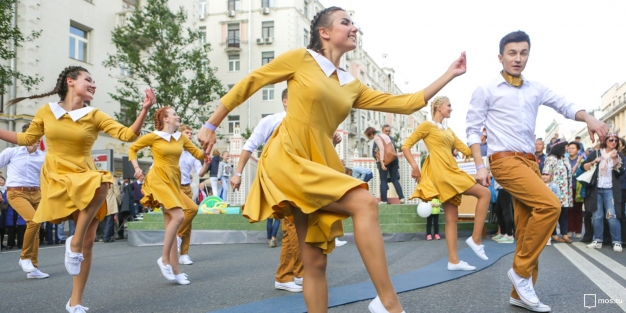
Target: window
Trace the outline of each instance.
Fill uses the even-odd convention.
[[[228,118],[228,132],[230,133],[234,133],[235,128],[236,128],[240,127],[240,116],[238,115],[229,115]]]
[[[240,69],[240,55],[238,54],[233,54],[228,56],[229,62],[228,61],[229,64],[228,71],[231,72],[239,71]]]
[[[119,121],[122,125],[128,126],[132,125],[137,117],[136,115],[136,111],[134,109],[136,108],[136,104],[135,104],[131,101],[125,100],[121,100],[120,103],[120,108]]]
[[[272,21],[265,21],[267,22],[262,22],[262,37],[265,38],[274,38],[274,22]]]
[[[236,24],[228,24],[228,34],[227,41],[228,47],[236,47],[236,48],[240,47],[240,26],[237,22]]]
[[[88,31],[82,29],[74,26],[70,26],[69,57],[75,59],[85,62],[87,62],[88,42]]]
[[[129,77],[133,77],[133,74],[131,69],[129,65],[125,63],[121,62],[120,65],[120,75],[126,76]]]
[[[206,15],[207,8],[207,4],[206,0],[200,0],[199,3],[199,14],[201,19],[203,19]]]
[[[308,46],[309,42],[309,31],[306,29],[304,29],[303,44],[305,47]]]
[[[304,14],[307,19],[309,18],[308,9],[308,4],[306,0],[302,1],[305,3],[303,3],[304,5],[303,10]]]
[[[274,0],[262,0],[262,7],[265,8],[270,8],[274,7]]]
[[[205,26],[201,26],[199,29],[201,33],[200,42],[202,45],[206,44],[206,28]]]
[[[228,0],[228,10],[234,10],[238,11],[241,10],[241,0]]]
[[[274,85],[268,85],[262,88],[262,100],[265,101],[273,101],[274,99]]]
[[[264,65],[270,62],[274,59],[274,52],[272,51],[268,51],[270,52],[262,52],[262,65]]]

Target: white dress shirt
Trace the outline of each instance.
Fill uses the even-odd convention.
[[[273,114],[262,118],[256,127],[251,135],[245,143],[242,149],[247,151],[252,152],[258,148],[262,144],[266,143],[269,139],[274,131],[282,121],[286,114],[285,110],[282,112]]]
[[[202,166],[201,162],[195,158],[192,154],[185,150],[183,150],[179,161],[179,165],[181,173],[181,184],[186,185],[191,184],[191,180],[190,175],[194,170],[199,176]]]
[[[577,112],[584,109],[580,106],[575,104],[558,95],[540,83],[523,78],[523,84],[519,87],[515,87],[507,83],[502,75],[498,75],[498,77],[484,85],[478,87],[474,92],[471,99],[466,119],[468,146],[481,143],[480,137],[482,127],[485,126],[487,130],[488,155],[505,151],[535,153],[535,142],[534,138],[538,108],[542,104],[552,108],[567,118],[574,120]]]
[[[40,186],[40,174],[46,153],[38,149],[34,153],[29,153],[26,147],[17,147],[7,148],[0,153],[0,168],[8,165],[7,172],[6,187],[36,187]]]

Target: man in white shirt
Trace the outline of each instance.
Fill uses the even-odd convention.
[[[190,265],[193,263],[188,254],[192,227],[192,222],[198,211],[198,207],[193,200],[193,194],[191,186],[191,176],[193,172],[197,173],[201,178],[207,172],[210,162],[205,159],[204,165],[186,150],[183,150],[179,161],[179,165],[181,173],[181,188],[180,186],[181,195],[186,205],[184,209],[184,219],[178,230],[177,237],[178,248],[180,255],[179,260],[179,264]],[[180,132],[191,140],[192,138],[192,128],[184,124],[179,127]]]
[[[40,183],[40,173],[45,157],[45,153],[39,149],[41,139],[34,144],[30,146],[14,147],[5,149],[0,155],[0,167],[8,166],[7,171],[7,178],[6,182],[8,202],[14,210],[18,212],[27,223],[19,263],[23,271],[27,273],[27,278],[31,278],[40,279],[49,277],[49,275],[38,270],[38,256],[40,223],[35,223],[32,219],[41,200]],[[23,132],[28,128],[29,124],[23,126]]]
[[[538,276],[538,259],[558,220],[561,205],[558,199],[542,181],[534,148],[534,134],[538,107],[543,104],[552,108],[569,119],[586,122],[592,141],[596,133],[602,141],[608,130],[608,126],[591,116],[580,107],[562,97],[536,81],[529,80],[521,75],[527,63],[530,49],[530,40],[527,34],[519,30],[503,37],[500,43],[499,60],[504,70],[493,80],[477,88],[473,94],[466,119],[468,140],[477,168],[476,181],[487,187],[490,183],[489,174],[482,161],[480,150],[481,127],[485,126],[488,134],[487,139],[491,172],[500,185],[513,196],[514,214],[516,225],[516,249],[512,269],[507,273],[514,287],[511,293],[510,304],[537,312],[549,312],[552,308],[540,302],[533,288]]]

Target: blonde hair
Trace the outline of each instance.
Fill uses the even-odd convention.
[[[439,97],[435,97],[431,102],[431,117],[434,117],[436,110],[436,108],[443,104],[446,100],[450,100],[445,96],[437,96]]]
[[[212,153],[213,156],[220,156],[220,151],[216,149],[214,149]]]
[[[191,127],[185,124],[181,124],[178,130],[179,132],[183,132],[187,130],[191,130],[193,131]]]

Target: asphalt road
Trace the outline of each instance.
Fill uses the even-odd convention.
[[[165,280],[160,273],[155,261],[161,254],[161,247],[130,247],[123,240],[112,243],[96,243],[95,257],[89,282],[83,299],[90,312],[207,312],[269,298],[286,295],[290,292],[274,290],[273,283],[280,250],[263,244],[211,245],[192,246],[189,253],[196,264],[182,267],[192,282],[189,286],[176,285]],[[546,247],[540,258],[540,276],[535,288],[542,302],[551,306],[554,312],[622,312],[626,304],[626,253],[615,253],[607,246],[600,250],[601,254],[620,264],[611,269],[579,249],[569,245],[563,250],[570,253],[570,259],[556,246]],[[512,263],[512,254],[508,254],[490,267],[462,278],[421,289],[400,294],[400,299],[407,312],[528,312],[508,305],[511,286],[506,274]],[[65,312],[64,306],[70,296],[72,278],[64,271],[62,246],[42,246],[39,255],[41,270],[51,275],[43,280],[27,279],[18,264],[19,252],[14,250],[0,253],[0,312]],[[386,244],[390,274],[396,275],[411,271],[446,257],[445,241],[417,241]],[[330,287],[359,283],[369,279],[355,245],[350,243],[337,249],[329,256],[328,279]],[[617,296],[623,305],[599,303],[595,307],[585,308],[583,302],[584,294],[595,294],[598,299],[609,299],[606,281],[593,281],[603,277],[600,272],[609,276],[618,286],[608,291]],[[367,312],[368,300],[330,309],[329,312]],[[571,252],[580,257],[573,262],[582,262],[580,256],[591,264],[584,263],[584,270],[593,269],[591,279],[571,261]],[[463,238],[459,240],[459,248],[465,248]]]

